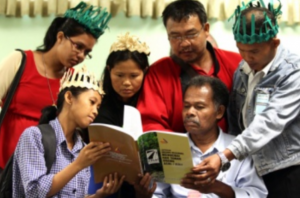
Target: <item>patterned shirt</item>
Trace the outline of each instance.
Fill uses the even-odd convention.
[[[44,149],[41,140],[41,134],[39,128],[35,126],[27,128],[20,137],[14,156],[13,167],[13,197],[17,198],[21,197],[38,198],[46,197],[47,193],[50,191],[54,175],[62,170],[76,159],[84,145],[79,135],[77,133],[74,138],[75,144],[72,150],[68,150],[66,139],[61,126],[57,118],[49,123],[54,129],[56,136],[56,158],[48,175],[46,174],[47,170],[44,157]],[[89,168],[86,168],[81,171],[73,178],[55,195],[53,197],[57,198],[64,197],[74,197],[81,198],[86,195],[90,173]]]

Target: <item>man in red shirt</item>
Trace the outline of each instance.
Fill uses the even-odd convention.
[[[137,107],[142,114],[143,128],[144,131],[151,130],[159,130],[181,132],[186,132],[182,120],[182,109],[183,105],[182,98],[182,91],[187,79],[189,80],[192,76],[177,63],[181,62],[191,68],[196,75],[206,75],[218,78],[223,81],[229,90],[231,91],[233,74],[241,59],[240,55],[236,53],[222,50],[217,48],[213,48],[211,44],[206,40],[209,35],[209,25],[207,21],[207,16],[204,7],[199,1],[193,0],[178,0],[169,4],[165,9],[163,13],[163,21],[166,28],[172,52],[174,58],[168,57],[163,58],[155,62],[149,69],[148,73],[145,78],[144,86],[139,99]],[[220,127],[225,131],[228,128],[224,119],[219,122]],[[201,108],[201,103],[198,107]]]

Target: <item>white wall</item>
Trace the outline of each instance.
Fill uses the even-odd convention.
[[[94,59],[85,61],[81,64],[86,64],[90,70],[92,70],[99,78],[102,71],[111,45],[116,39],[118,34],[127,32],[128,31],[138,36],[150,46],[151,52],[149,59],[150,63],[151,63],[160,58],[168,55],[169,51],[169,45],[164,27],[161,19],[155,20],[151,18],[142,19],[138,17],[125,18],[124,13],[120,13],[110,21],[109,25],[110,29],[101,37],[95,46],[92,53]],[[26,49],[34,49],[41,44],[45,33],[52,20],[54,19],[54,16],[46,18],[39,17],[33,18],[26,17],[20,18],[8,18],[0,15],[0,60],[17,48]],[[219,47],[228,50],[237,51],[231,31],[232,22],[226,22],[210,20],[211,27],[210,32],[214,36],[218,43]],[[284,44],[297,53],[300,54],[299,45],[300,47],[300,26],[287,27],[282,23],[279,36]]]

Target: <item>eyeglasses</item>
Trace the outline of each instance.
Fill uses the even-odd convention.
[[[77,52],[78,53],[83,53],[86,59],[92,59],[92,55],[85,51],[85,47],[81,44],[75,43],[70,37],[66,36],[66,40],[67,38],[71,43],[73,47],[73,50]]]
[[[182,42],[182,41],[186,40],[191,41],[199,36],[203,29],[203,26],[200,31],[195,33],[191,33],[184,36],[176,35],[169,35],[168,37],[170,41]]]

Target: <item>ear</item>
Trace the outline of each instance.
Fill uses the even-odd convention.
[[[224,107],[226,106],[220,105],[219,106],[217,110],[216,119],[218,120],[222,119],[223,115],[224,116],[226,108]]]
[[[63,32],[61,31],[59,31],[56,36],[57,41],[55,42],[61,43],[65,36]]]
[[[66,93],[64,95],[64,99],[66,104],[71,105],[73,101],[73,96],[71,92],[70,91],[66,91]]]
[[[274,48],[277,48],[280,44],[280,39],[276,37],[275,36],[272,40],[272,44]]]
[[[149,68],[149,66],[147,66],[144,70],[144,74],[147,73],[147,72]]]
[[[108,66],[107,64],[106,68],[110,73],[110,69],[111,71],[109,64]]]
[[[206,38],[210,35],[209,32],[210,28],[210,24],[207,22],[206,24],[205,22],[203,29],[205,32]]]

